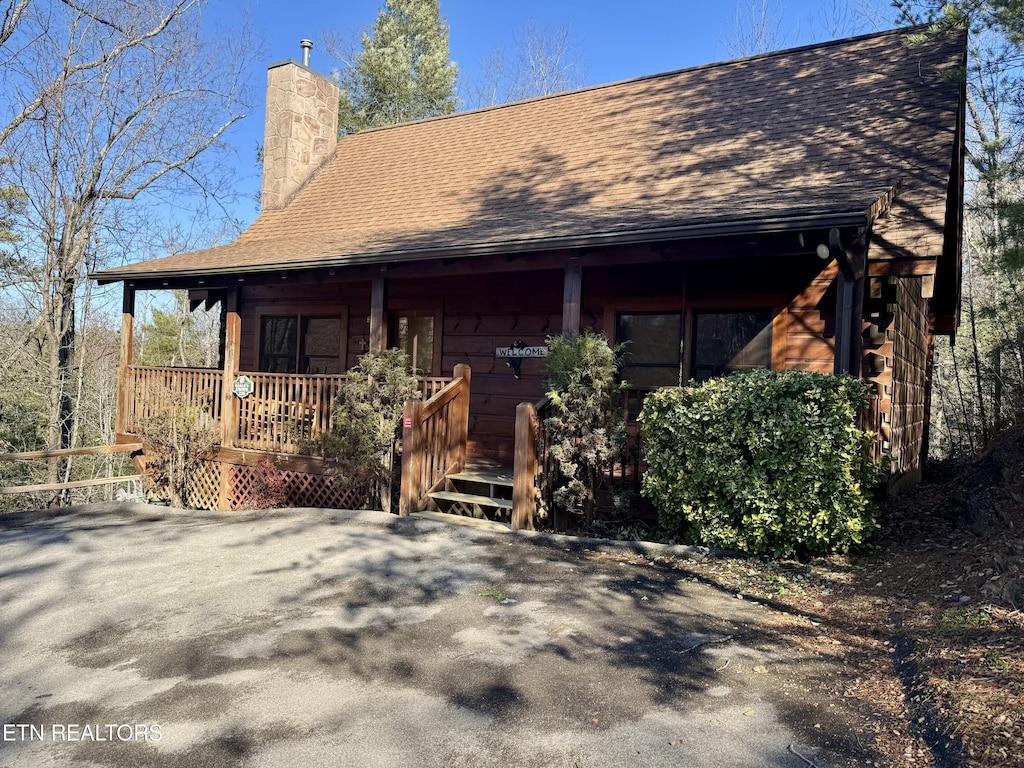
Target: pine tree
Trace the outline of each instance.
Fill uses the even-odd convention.
[[[352,133],[364,129],[451,113],[456,109],[455,85],[458,74],[456,63],[450,61],[447,23],[440,15],[439,0],[386,0],[370,33],[363,34],[362,48],[353,65],[344,72],[342,78],[343,91],[339,106],[339,129],[341,133]]]

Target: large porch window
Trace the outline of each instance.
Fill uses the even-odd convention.
[[[289,316],[266,316],[261,319],[260,352],[260,370],[266,372],[314,374],[339,374],[343,371],[344,337],[342,321],[340,317],[310,317],[293,315]]]
[[[625,311],[617,313],[615,319],[615,339],[617,343],[626,343],[622,376],[631,388],[642,389],[681,385],[689,381],[702,381],[736,371],[755,368],[772,368],[772,334],[773,312],[767,308],[735,310],[710,307],[685,311],[664,312],[654,311]]]
[[[682,367],[681,360],[683,333],[683,316],[682,312],[666,313],[630,313],[618,313],[617,319],[616,338],[617,343],[626,343],[622,378],[633,388],[655,388],[665,386],[679,386],[682,382]]]
[[[696,381],[701,381],[740,370],[771,367],[772,353],[772,311],[765,309],[746,311],[696,311],[693,315],[693,336],[689,379]]]

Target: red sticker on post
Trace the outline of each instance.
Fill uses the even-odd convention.
[[[404,418],[403,427],[406,429],[411,429],[412,427],[412,419],[410,418]]]

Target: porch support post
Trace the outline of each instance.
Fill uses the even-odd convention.
[[[222,388],[221,421],[222,428],[221,445],[226,448],[233,447],[238,430],[238,412],[236,399],[231,389],[239,366],[239,354],[241,339],[241,325],[238,307],[238,287],[228,289],[225,300],[224,347],[224,362]]]
[[[134,410],[134,399],[136,395],[133,387],[128,385],[134,354],[134,330],[135,290],[124,282],[123,291],[119,362],[117,384],[117,408],[115,416],[115,442],[118,436],[127,432],[130,410]]]
[[[846,373],[860,376],[861,339],[864,295],[865,253],[862,239],[848,250],[842,246],[838,229],[833,228],[829,234],[829,252],[836,258],[839,269],[837,279],[836,319],[834,357],[834,374]]]
[[[569,339],[575,338],[579,333],[581,317],[582,277],[582,267],[577,264],[570,264],[565,267],[563,298],[562,336]]]
[[[513,493],[512,526],[513,530],[532,530],[536,507],[535,481],[536,469],[536,411],[534,405],[528,402],[519,404],[516,409],[513,475]]]
[[[385,305],[386,282],[384,278],[376,278],[372,279],[371,292],[370,329],[369,350],[375,352],[381,352],[386,348]]]
[[[454,467],[454,471],[460,471],[465,468],[467,456],[468,430],[470,411],[471,377],[471,368],[468,364],[459,363],[454,366],[453,377],[462,380],[462,385],[457,404],[457,408],[453,426],[453,446],[452,459],[450,466]]]
[[[421,426],[422,401],[410,400],[406,402],[403,414],[403,441],[401,475],[401,484],[399,514],[405,516],[418,511],[423,488],[421,487],[423,442]]]

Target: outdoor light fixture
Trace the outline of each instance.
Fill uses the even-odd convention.
[[[819,258],[828,261],[831,257],[831,252],[829,246],[823,243],[816,246],[816,253]]]

